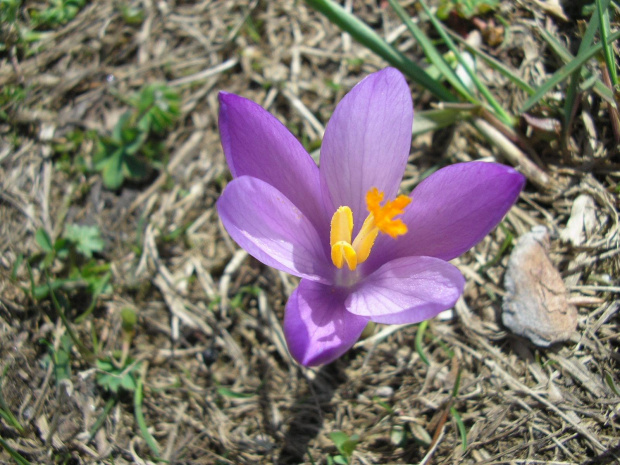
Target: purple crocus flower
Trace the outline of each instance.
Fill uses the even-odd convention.
[[[254,102],[233,94],[221,92],[219,124],[223,149],[234,179],[225,189],[217,204],[219,215],[228,233],[239,245],[264,264],[302,278],[285,307],[284,332],[290,352],[302,365],[327,364],[342,355],[357,341],[368,322],[392,324],[417,323],[453,306],[463,291],[465,280],[457,268],[447,262],[473,247],[496,226],[516,200],[525,182],[524,177],[512,168],[493,163],[473,162],[452,165],[439,170],[420,183],[409,196],[397,195],[410,150],[413,109],[409,89],[403,76],[396,69],[388,68],[368,76],[353,88],[338,105],[325,131],[319,168],[294,136],[274,117]]]

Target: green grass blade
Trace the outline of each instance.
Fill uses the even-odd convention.
[[[620,390],[615,384],[613,378],[610,373],[606,372],[605,375],[605,379],[608,385],[613,392],[618,396],[620,396]]]
[[[558,57],[566,64],[570,62],[576,58],[565,48],[563,44],[543,28],[539,28],[538,30],[542,37],[547,43]],[[582,53],[586,53],[590,47],[595,35],[598,30],[598,13],[595,11],[587,28],[578,51],[578,56]],[[595,92],[608,103],[615,108],[616,106],[613,93],[600,79],[597,79],[594,85]],[[578,71],[582,79],[589,79],[594,76],[584,67],[579,67]],[[577,75],[574,86],[576,91],[579,80]],[[567,100],[571,96],[567,95]],[[570,92],[567,89],[567,94]]]
[[[608,7],[603,8],[603,0],[596,0],[597,11],[599,18],[599,25],[601,40],[603,44],[603,51],[609,74],[612,86],[616,87],[618,84],[618,80],[615,57],[611,46],[608,42],[608,38],[610,33],[609,10]]]
[[[11,411],[3,395],[2,390],[2,382],[10,365],[6,365],[0,377],[0,416],[5,419],[6,422],[11,425],[21,434],[22,434],[26,431]]]
[[[594,10],[579,47],[578,51],[578,55],[587,51],[590,47],[594,40],[596,34],[600,26],[600,14],[598,8]],[[609,6],[610,0],[601,0],[600,5],[605,11]]]
[[[460,386],[462,371],[459,369],[457,373],[456,379],[453,388],[452,393],[452,397],[455,398],[457,397]]]
[[[107,401],[101,414],[97,419],[95,423],[92,427],[89,432],[89,437],[88,442],[92,441],[99,430],[105,421],[109,413],[118,400],[117,397],[110,397]]]
[[[412,133],[415,136],[426,132],[438,130],[442,128],[447,127],[465,118],[469,111],[462,111],[450,108],[444,109],[436,109],[416,112],[413,124]]]
[[[160,455],[159,448],[154,438],[149,431],[142,409],[143,393],[143,385],[146,369],[146,365],[138,379],[134,396],[134,415],[142,436],[153,454],[158,458]]]
[[[97,281],[92,292],[91,298],[91,302],[86,310],[80,315],[75,319],[76,324],[81,323],[84,319],[90,315],[95,308],[99,297],[103,292],[109,281],[112,275],[111,272],[107,272],[104,276]]]
[[[422,48],[424,53],[429,61],[434,64],[447,81],[456,89],[458,93],[468,100],[473,103],[478,103],[476,99],[467,88],[458,76],[455,71],[446,61],[443,56],[426,36],[411,19],[407,13],[396,0],[388,0],[390,5]]]
[[[73,342],[78,348],[82,355],[89,360],[93,358],[94,354],[84,345],[74,331],[64,311],[57,298],[53,288],[48,274],[46,273],[47,284],[53,305],[62,321],[69,336]]]
[[[542,99],[546,93],[550,91],[554,86],[567,79],[571,74],[577,70],[587,61],[601,51],[603,47],[601,43],[599,43],[591,48],[585,53],[578,56],[557,71],[543,84],[537,89],[536,93],[525,102],[520,111],[524,112],[528,110]],[[607,41],[612,42],[620,38],[620,30],[609,37]]]
[[[415,339],[415,347],[421,359],[425,364],[430,366],[430,363],[424,352],[423,343],[424,334],[428,326],[428,320],[423,320],[420,324],[417,331]]]
[[[30,462],[26,459],[8,444],[5,440],[0,437],[0,446],[6,450],[9,455],[13,458],[18,465],[30,465]]]
[[[432,13],[424,0],[419,1],[428,16],[431,22],[441,37],[444,42],[454,54],[461,65],[465,70],[480,93],[487,101],[494,111],[497,116],[502,122],[510,127],[514,126],[513,119],[502,107],[493,96],[489,90],[478,78],[475,72],[473,71],[441,24]]]
[[[526,82],[516,75],[516,71],[509,68],[498,60],[481,50],[471,45],[459,35],[453,32],[448,30],[449,35],[463,46],[464,46],[467,51],[485,61],[487,65],[497,71],[512,82],[514,84],[530,95],[534,94],[535,90]]]
[[[508,248],[511,246],[514,239],[514,235],[505,227],[503,223],[500,223],[499,226],[502,230],[506,236],[503,241],[497,254],[479,268],[479,271],[482,272],[498,263],[504,255]]]
[[[324,15],[333,23],[363,45],[406,74],[410,79],[428,90],[441,100],[452,102],[457,101],[456,97],[444,86],[431,78],[426,71],[386,42],[374,31],[370,27],[332,0],[305,0],[310,6]]]
[[[580,75],[587,79],[588,74],[584,67],[582,67],[572,75],[569,85],[566,91],[564,110],[564,127],[563,125],[564,136],[566,137],[571,125],[578,92],[579,79]],[[599,23],[598,19],[599,11],[595,10],[590,20],[579,47],[578,54],[585,53],[592,43],[598,28]],[[567,62],[571,61],[573,58],[569,51],[564,49],[563,45],[545,29],[541,29],[544,34],[548,36],[547,41],[554,44],[558,50],[568,56]],[[596,79],[602,89],[608,90],[609,89]],[[610,98],[613,98],[613,94],[610,93]],[[607,0],[606,3],[610,2]]]
[[[462,447],[465,451],[467,447],[467,433],[466,428],[460,415],[457,410],[451,406],[450,411],[457,425],[458,430],[461,437]]]
[[[563,117],[564,123],[562,127],[563,134],[566,139],[569,130],[572,125],[572,121],[574,117],[574,112],[576,101],[578,94],[579,77],[577,72],[572,74],[570,81],[565,94],[565,99],[563,111]]]

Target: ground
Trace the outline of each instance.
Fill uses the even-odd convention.
[[[80,463],[273,464],[313,463],[398,464],[612,464],[620,457],[618,347],[618,195],[620,165],[610,109],[590,87],[584,89],[568,135],[553,130],[560,121],[554,110],[564,98],[565,83],[552,89],[546,104],[537,104],[517,128],[533,167],[523,194],[500,227],[455,262],[467,279],[464,297],[451,311],[426,326],[376,327],[345,356],[326,367],[304,368],[289,357],[282,333],[283,306],[298,280],[262,265],[234,245],[219,221],[214,203],[230,179],[218,135],[218,91],[233,92],[258,102],[284,122],[312,153],[319,148],[322,131],[337,102],[357,81],[387,64],[300,0],[104,1],[78,4],[66,18],[40,19],[49,2],[23,2],[13,22],[3,24],[0,81],[2,89],[0,135],[0,249],[1,463]],[[504,276],[514,241],[538,224],[550,230],[549,253],[577,309],[577,327],[568,340],[544,349],[512,334],[501,321]],[[489,25],[481,47],[536,87],[562,65],[540,31],[545,30],[576,54],[588,17],[572,5],[526,0],[506,3],[469,21],[452,17],[450,26],[468,32]],[[485,159],[520,166],[466,121],[414,137],[402,190],[408,191],[430,172],[455,162]],[[152,82],[168,84],[172,123],[142,132],[149,141],[132,167],[134,175],[114,187],[113,171],[97,166],[102,145],[120,147],[109,137],[126,111],[135,122],[157,105],[138,106],[134,97]],[[421,66],[427,66],[421,51],[385,1],[345,1],[355,14]],[[528,95],[483,63],[479,73],[508,111],[516,114]],[[595,212],[585,238],[566,233],[575,200],[584,194]],[[416,113],[432,108],[437,98],[411,82]],[[350,459],[334,432],[359,436]],[[400,2],[415,19],[420,11],[412,1]],[[427,20],[418,25],[432,36]]]

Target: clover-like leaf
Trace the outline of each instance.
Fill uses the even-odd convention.
[[[104,242],[100,234],[99,228],[96,226],[85,226],[72,224],[65,227],[64,237],[75,244],[76,250],[86,257],[91,258],[93,253],[102,251],[104,247]]]
[[[137,385],[136,374],[140,367],[140,363],[132,364],[134,360],[128,359],[125,366],[121,367],[116,366],[110,359],[102,359],[96,361],[96,367],[100,370],[96,377],[97,382],[101,387],[116,394],[120,388],[130,391],[135,391]]]

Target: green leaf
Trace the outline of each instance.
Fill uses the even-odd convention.
[[[84,5],[86,0],[53,0],[43,9],[34,9],[29,12],[34,26],[45,26],[51,28],[65,24],[74,19],[77,14]]]
[[[16,258],[15,262],[13,264],[11,272],[11,280],[14,281],[17,279],[17,275],[20,268],[24,260],[24,255],[23,253],[19,253]]]
[[[123,164],[123,148],[119,148],[113,153],[111,157],[101,163],[102,176],[103,182],[106,188],[113,190],[119,189],[124,181]]]
[[[462,110],[450,108],[439,109],[420,111],[416,112],[413,124],[412,131],[413,136],[421,134],[430,131],[435,131],[451,125],[466,118],[473,109],[466,109]]]
[[[233,391],[225,387],[218,387],[216,390],[218,394],[219,394],[225,397],[232,398],[248,398],[253,397],[257,394],[253,393],[242,393]]]
[[[137,8],[129,5],[121,4],[120,9],[122,17],[125,22],[130,25],[140,25],[144,20],[145,13],[143,9]]]
[[[146,177],[148,170],[148,166],[143,162],[136,157],[132,156],[127,156],[124,161],[125,163],[124,165],[130,177],[134,178],[139,179]]]
[[[126,128],[130,128],[134,126],[132,119],[132,111],[125,111],[119,118],[112,130],[112,138],[115,142],[119,144],[123,144],[126,140],[124,136],[128,136],[131,140],[131,137],[123,133]]]
[[[617,86],[618,82],[615,57],[612,47],[607,41],[610,33],[609,8],[607,7],[609,1],[605,2],[602,0],[595,0],[600,23],[599,27],[601,39],[603,46],[603,51],[611,82],[613,87]],[[602,3],[606,3],[605,7]]]
[[[102,359],[96,361],[96,367],[100,370],[95,377],[98,385],[111,392],[116,393],[122,388],[128,391],[133,391],[137,388],[136,373],[140,368],[141,363],[137,363],[132,366],[133,360],[128,358],[124,367],[118,367],[113,364],[110,359]]]
[[[66,332],[61,338],[59,347],[53,354],[55,378],[57,385],[62,381],[71,378],[71,356],[73,344],[72,339]]]
[[[98,299],[101,294],[110,294],[113,288],[108,284],[111,277],[111,273],[109,270],[102,275],[98,274],[89,274],[91,270],[88,265],[81,269],[80,273],[83,279],[88,283],[91,294],[91,302],[88,308],[80,315],[75,319],[75,323],[78,324],[84,320],[89,315],[90,315],[95,308]],[[106,268],[110,268],[108,264]]]
[[[309,5],[326,16],[332,22],[344,31],[349,33],[353,38],[400,70],[412,80],[435,95],[439,99],[452,102],[457,101],[456,97],[444,86],[434,80],[420,67],[392,46],[386,42],[370,27],[332,0],[305,0]]]
[[[154,83],[148,85],[142,89],[138,96],[131,100],[138,111],[140,119],[139,127],[146,131],[152,131],[158,134],[162,134],[173,125],[181,114],[180,106],[181,102],[178,92],[165,84],[159,83]]]
[[[620,396],[620,390],[615,384],[613,378],[609,372],[605,372],[605,379],[608,385],[613,392],[618,396]]]
[[[459,414],[457,410],[451,406],[450,411],[457,425],[461,439],[462,449],[466,451],[467,445],[467,431],[462,419]]]
[[[345,460],[345,463],[349,463],[351,457],[356,447],[359,442],[360,437],[356,434],[349,436],[345,433],[340,431],[330,433],[330,437],[334,443],[334,444]],[[336,461],[337,456],[333,459]]]
[[[84,284],[80,279],[57,279],[48,283],[42,285],[34,286],[33,289],[33,297],[38,300],[48,297],[51,291],[56,291],[66,287],[64,286],[75,287],[83,286]]]
[[[123,129],[123,150],[125,154],[130,155],[134,155],[138,153],[148,138],[148,131],[142,128],[138,127],[134,127],[130,128]]]
[[[50,237],[46,231],[42,228],[38,228],[35,234],[35,240],[42,250],[48,253],[54,252],[54,248]]]
[[[100,235],[99,227],[95,226],[86,226],[71,224],[66,227],[64,233],[64,237],[75,244],[76,250],[86,257],[91,258],[93,253],[102,251],[105,245]]]

